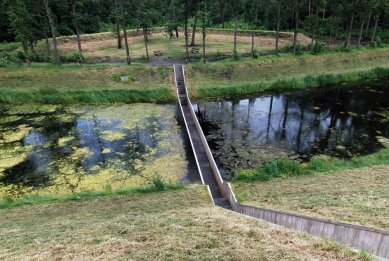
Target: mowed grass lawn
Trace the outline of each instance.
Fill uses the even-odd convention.
[[[139,65],[130,66],[102,65],[64,65],[60,67],[51,65],[35,65],[30,68],[26,66],[4,68],[0,68],[0,102],[27,102],[50,103],[109,103],[122,102],[126,103],[143,102],[169,102],[175,100],[175,92],[173,71],[171,68],[159,67],[150,67]],[[120,76],[128,76],[128,81],[122,82]]]
[[[268,225],[267,223],[212,206],[206,189],[201,186],[193,186],[189,188],[171,192],[115,197],[76,202],[27,206],[0,210],[0,259],[13,260],[182,260],[369,260],[365,253],[357,254],[345,247],[326,240]]]
[[[235,183],[234,186],[238,199],[246,204],[281,210],[323,218],[351,223],[378,228],[389,229],[389,165],[376,166],[347,170],[331,173],[324,173],[286,178],[280,178],[265,182],[241,183]]]

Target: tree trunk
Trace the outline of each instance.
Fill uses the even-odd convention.
[[[276,41],[275,54],[278,55],[279,53],[279,39],[280,23],[281,6],[281,0],[278,0],[278,5],[277,16],[277,20],[276,37]]]
[[[361,44],[361,43],[363,32],[365,21],[364,19],[361,24],[359,36],[358,41],[357,48],[360,48]]]
[[[354,20],[354,13],[352,13],[351,19],[349,27],[349,31],[346,43],[346,48],[350,48],[350,43],[353,26]]]
[[[233,5],[234,19],[234,51],[237,52],[237,39],[238,31],[237,33],[238,27],[238,20],[236,10],[236,0],[233,0],[233,3],[234,7]]]
[[[371,19],[372,11],[370,11],[368,16],[366,28],[365,35],[366,38],[368,36],[370,27]]]
[[[175,28],[176,38],[180,37],[179,36],[178,27]]]
[[[252,54],[254,54],[255,44],[255,33],[256,35],[255,31],[258,21],[258,12],[259,4],[259,0],[256,1],[255,19],[254,23],[255,23],[253,27],[252,34],[252,46],[251,50]]]
[[[206,40],[206,29],[207,28],[203,27],[203,33],[202,31],[203,41],[203,59],[205,65],[206,62],[206,44],[205,46]]]
[[[147,60],[149,60],[149,56],[148,45],[148,29],[146,28],[143,29],[144,39],[145,47]]]
[[[27,43],[23,43],[22,46],[23,44],[23,48],[26,59],[26,61],[29,67],[31,66],[31,62],[30,55],[28,50],[28,46]]]
[[[54,50],[54,54],[56,62],[57,65],[61,65],[61,59],[59,55],[58,48],[58,44],[56,36],[56,28],[54,24],[54,23],[49,6],[48,0],[44,0],[44,3],[46,12],[50,26],[52,34]]]
[[[189,56],[188,41],[188,20],[186,17],[185,19],[184,31],[185,41],[186,55],[186,59],[189,60]]]
[[[222,27],[223,29],[225,25],[225,7],[224,0],[220,0],[219,2],[220,2],[221,19]]]
[[[378,25],[379,20],[379,16],[378,14],[375,18],[375,23],[373,33],[371,40],[371,43],[374,43],[376,37],[376,33]]]
[[[316,19],[316,18],[319,12],[319,8],[316,7],[316,11],[315,20],[313,23],[313,29],[311,43],[311,52],[313,51],[314,43],[316,35],[317,24]],[[313,3],[315,3],[314,1]]]
[[[50,58],[51,56],[50,44],[49,41],[46,30],[44,29],[43,28],[43,32],[45,39],[45,44],[47,56]]]
[[[125,42],[126,52],[126,61],[128,65],[131,65],[131,61],[129,49],[128,38],[125,22],[124,20],[121,21],[123,33]],[[119,0],[119,5],[122,18],[123,20],[124,11],[123,4],[121,0]]]
[[[117,38],[118,45],[118,49],[122,49],[122,39],[121,35],[119,22],[117,20],[116,24]]]
[[[126,60],[128,65],[131,65],[131,60],[129,50],[128,38],[127,33],[126,27],[123,24],[123,32],[125,41],[126,53]]]
[[[195,40],[196,40],[195,38],[197,26],[198,15],[196,11],[194,23],[192,31],[192,33],[191,46],[195,46]]]
[[[293,49],[294,55],[296,55],[297,45],[297,38],[299,22],[299,3],[297,2],[295,9],[295,25],[294,32],[293,45]]]
[[[81,43],[80,32],[77,19],[76,16],[76,4],[75,0],[71,0],[71,4],[72,10],[73,20],[76,32],[77,37],[78,49],[80,54],[82,55],[82,48]]]

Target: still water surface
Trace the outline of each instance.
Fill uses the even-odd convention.
[[[177,107],[173,105],[135,104],[134,105],[87,107],[69,107],[45,105],[41,106],[16,106],[4,105],[0,106],[0,198],[8,196],[15,198],[30,194],[46,194],[53,195],[87,191],[96,191],[126,188],[148,183],[150,179],[156,176],[161,176],[165,181],[174,183],[184,180],[189,175],[190,160],[187,148],[184,142],[183,129],[178,123],[176,116]]]
[[[231,176],[237,170],[259,167],[262,162],[285,156],[307,160],[316,155],[322,154],[348,158],[359,155],[363,155],[375,152],[387,145],[389,136],[389,88],[386,84],[378,83],[370,83],[357,86],[339,86],[280,93],[272,93],[242,98],[222,100],[199,101],[193,105],[211,148],[222,171],[225,176]]]

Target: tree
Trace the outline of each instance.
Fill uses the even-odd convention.
[[[208,11],[207,10],[207,3],[203,1],[201,9],[199,13],[200,18],[201,22],[202,30],[203,50],[203,62],[206,63],[206,29],[209,25],[209,17],[210,15]]]
[[[146,1],[141,1],[138,6],[139,7],[137,15],[137,17],[140,28],[142,28],[144,41],[145,45],[146,53],[147,60],[149,60],[148,44],[149,38],[149,33],[154,23],[154,19],[160,16],[160,15],[150,2],[150,0],[144,0]]]
[[[80,55],[82,55],[82,48],[80,34],[79,23],[79,19],[78,15],[76,11],[76,7],[77,1],[75,0],[69,0],[69,4],[71,8],[72,14],[72,18],[74,27],[76,32],[78,48]]]
[[[125,41],[126,53],[126,61],[128,65],[131,65],[131,59],[129,49],[128,39],[127,30],[127,17],[125,12],[124,9],[122,0],[116,0],[116,3],[115,3],[118,7],[120,13],[119,18],[120,23],[123,31]]]
[[[33,20],[31,14],[27,8],[25,1],[21,0],[11,0],[7,2],[8,6],[8,15],[10,22],[11,27],[16,37],[16,40],[22,44],[23,50],[29,67],[31,63],[31,53],[29,50],[30,44],[33,38],[33,32],[32,28]]]
[[[54,23],[54,21],[51,10],[49,6],[49,0],[43,0],[47,16],[51,30],[53,40],[54,52],[54,57],[57,65],[61,65],[61,58],[58,51],[58,45],[56,27]]]
[[[277,0],[277,18],[276,35],[276,41],[275,54],[278,55],[279,55],[279,38],[280,26],[281,12],[282,0]]]
[[[236,54],[237,52],[237,43],[238,27],[238,21],[237,4],[237,0],[232,0],[233,13],[234,17],[234,47],[233,49]]]
[[[295,23],[294,31],[293,42],[293,52],[296,56],[297,46],[297,39],[299,26],[299,22],[300,16],[299,18],[300,4],[300,0],[294,0],[294,5]]]
[[[254,7],[251,13],[252,13],[252,16],[250,20],[253,22],[251,22],[252,30],[251,53],[254,57],[255,53],[255,37],[256,33],[255,31],[257,28],[259,23],[258,18],[259,0],[256,0],[255,3]]]

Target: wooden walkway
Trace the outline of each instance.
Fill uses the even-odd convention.
[[[217,180],[218,177],[222,181],[219,173],[215,168],[216,164],[214,163],[213,156],[210,160],[210,150],[201,129],[199,126],[197,118],[193,111],[191,102],[187,94],[187,90],[185,84],[185,79],[182,65],[174,65],[174,68],[176,83],[178,98],[188,134],[190,139],[192,148],[203,184],[209,186],[211,196],[215,205],[226,208],[230,208],[228,201],[224,199],[222,192],[219,187]]]

